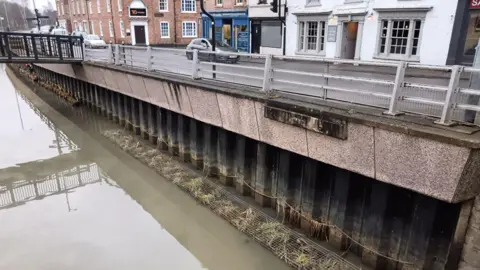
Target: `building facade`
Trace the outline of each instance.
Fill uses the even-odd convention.
[[[357,0],[292,0],[288,2],[289,12],[287,18],[287,54],[363,60],[402,60],[432,65],[445,65],[449,54],[453,28],[456,18],[458,0],[385,0],[379,1]]]
[[[285,28],[278,15],[270,10],[271,6],[269,2],[271,0],[251,0],[248,6],[249,19],[251,32],[250,38],[251,40],[251,53],[276,54],[280,55],[283,54],[284,48],[284,34]],[[284,15],[284,8],[285,0],[281,0],[281,14]]]
[[[205,8],[210,15],[212,15],[215,22],[215,39],[229,45],[230,47],[235,48],[243,52],[250,52],[250,29],[248,17],[247,0],[207,0],[205,3]],[[212,37],[212,32],[211,28],[212,22],[210,18],[204,14],[202,14],[202,27],[203,37],[211,39]]]
[[[70,31],[84,31],[101,36],[106,42],[139,45],[186,45],[194,38],[201,36],[201,21],[198,3],[194,0],[87,0],[66,0],[57,2],[57,9],[64,10],[68,9],[68,13],[59,12],[59,23]]]

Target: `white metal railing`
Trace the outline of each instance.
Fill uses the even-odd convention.
[[[216,52],[167,48],[159,48],[122,45],[109,45],[108,50],[85,49],[85,60],[104,62],[109,64],[145,70],[151,72],[159,71],[185,75],[196,80],[201,79],[223,81],[256,87],[260,91],[282,91],[324,100],[329,100],[377,107],[385,109],[385,114],[396,115],[403,113],[421,114],[437,119],[436,124],[449,125],[456,122],[473,122],[465,117],[467,112],[475,114],[480,111],[480,89],[471,89],[469,81],[473,74],[480,74],[480,69],[460,66],[430,66],[404,62],[380,61],[360,61],[352,60],[251,54],[227,52]]]

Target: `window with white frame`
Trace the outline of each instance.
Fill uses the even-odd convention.
[[[159,0],[159,11],[168,11],[168,0]]]
[[[104,36],[103,30],[103,26],[102,21],[99,21],[99,32],[100,36],[104,37],[102,36]]]
[[[77,22],[74,22],[74,30],[77,31],[78,31],[78,26]]]
[[[110,0],[105,0],[106,4],[106,6],[107,12],[111,12]]]
[[[90,20],[91,32],[94,36],[96,34],[95,27],[95,21],[92,20],[91,22]]]
[[[91,0],[89,1],[88,2],[88,7],[87,5],[88,9],[89,14],[92,14],[92,4]]]
[[[125,36],[125,31],[124,22],[122,21],[120,21],[120,27],[121,37],[124,38]]]
[[[222,6],[223,4],[223,0],[216,0],[216,5],[218,6]]]
[[[80,6],[81,4],[82,14],[85,14],[85,1],[83,0],[79,0],[81,1]]]
[[[118,7],[118,11],[122,11],[123,7],[123,1],[121,0],[117,0]]]
[[[77,0],[76,3],[76,10],[77,12],[75,13],[80,14],[80,4],[79,0]]]
[[[62,15],[65,15],[64,4],[62,4],[61,7],[61,11]]]
[[[298,36],[297,53],[325,54],[325,35],[326,17],[325,20],[320,19],[318,20],[309,19],[303,20],[299,20],[298,25]]]
[[[196,22],[192,21],[185,21],[183,22],[182,23],[182,37],[197,37],[197,31]]]
[[[111,37],[115,36],[113,34],[113,24],[111,20],[109,22],[109,33],[110,37]]]
[[[196,1],[194,0],[181,0],[181,12],[196,12]]]
[[[74,2],[70,2],[69,6],[70,10],[70,14],[75,15],[75,9]]]
[[[168,35],[170,34],[169,29],[169,23],[167,22],[160,22],[160,32],[161,38],[167,38],[171,37]]]
[[[244,1],[242,0],[236,0],[236,5],[243,5]]]
[[[423,11],[409,12],[402,12],[401,9],[397,11],[379,12],[379,33],[376,52],[376,56],[382,58],[386,58],[398,60],[410,60],[419,61],[420,46],[422,35],[422,29],[428,8]]]
[[[87,32],[88,33],[89,32],[88,25],[86,21],[83,21],[82,23],[83,27],[83,31]]]
[[[100,0],[97,0],[96,7],[97,5],[97,13],[101,13],[101,7]]]

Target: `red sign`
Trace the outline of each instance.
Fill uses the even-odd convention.
[[[480,9],[480,0],[470,0],[470,8],[473,9]]]

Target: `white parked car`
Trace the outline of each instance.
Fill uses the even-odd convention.
[[[84,43],[87,48],[107,48],[107,45],[104,40],[103,40],[97,35],[87,35],[85,38]]]

